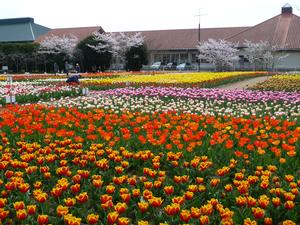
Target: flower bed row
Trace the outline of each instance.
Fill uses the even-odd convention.
[[[81,95],[81,87],[74,85],[69,85],[64,82],[55,84],[34,82],[15,82],[9,85],[5,83],[0,83],[0,106],[6,104],[5,96],[15,96],[16,102],[21,104],[26,103],[32,103],[37,102],[41,100],[47,101],[53,99],[59,99],[66,96],[73,97]]]
[[[158,74],[162,74],[163,72],[158,71],[144,72],[138,71],[140,72],[106,72],[86,73],[81,73],[82,78],[103,78],[120,76],[139,75],[149,75],[149,74],[153,75]],[[67,74],[56,74],[58,75],[53,74],[49,74],[45,73],[47,74],[8,74],[13,77],[13,80],[18,81],[27,81],[38,80],[51,79],[55,80],[58,79],[67,78]],[[6,81],[7,79],[7,75],[0,75],[0,81]]]
[[[224,116],[212,116],[166,113],[157,113],[151,114],[131,113],[115,114],[97,110],[81,111],[74,109],[46,107],[32,105],[27,107],[11,106],[0,118],[1,141],[0,149],[2,153],[0,161],[1,178],[0,183],[0,220],[5,224],[13,223],[34,224],[138,224],[218,224],[222,223],[231,224],[294,224],[298,223],[300,176],[297,165],[299,165],[300,129],[298,122],[275,119],[269,117],[244,119]]]
[[[124,95],[128,96],[144,96],[167,97],[183,98],[204,99],[208,100],[211,99],[221,99],[229,101],[239,101],[254,102],[265,101],[263,102],[271,101],[275,102],[282,101],[292,102],[296,104],[300,103],[300,92],[296,92],[292,93],[275,91],[262,91],[240,90],[235,90],[213,89],[188,88],[172,87],[142,87],[138,88],[129,87],[125,88],[117,88],[104,91],[95,92],[100,95],[113,95],[120,96]]]
[[[280,75],[274,76],[271,78],[267,80],[252,87],[251,89],[256,90],[263,90],[282,91],[295,91],[299,92],[300,90],[300,75],[298,74],[294,74],[296,75]]]
[[[223,115],[248,118],[252,116],[261,117],[267,115],[278,118],[289,118],[296,121],[300,115],[299,94],[289,95],[285,93],[265,93],[246,91],[231,91],[208,89],[190,89],[190,92],[180,88],[145,88],[137,89],[127,88],[125,89],[120,89],[103,91],[91,92],[89,96],[81,96],[74,98],[62,98],[56,101],[49,102],[39,101],[40,104],[59,107],[75,107],[81,109],[90,109],[97,108],[112,111],[116,113],[120,113],[125,111],[150,113],[157,112],[167,112],[171,111],[179,113],[185,113],[211,115],[218,116]]]
[[[124,84],[129,85],[137,86],[144,85],[150,86],[154,85],[165,86],[178,86],[189,87],[193,86],[202,87],[212,87],[240,80],[241,79],[246,79],[259,76],[268,74],[264,72],[231,72],[213,73],[171,73],[167,74],[145,75],[141,76],[137,75],[131,76],[123,76],[112,78],[108,78],[87,80],[83,81],[83,84],[91,86],[95,86],[100,85],[100,86],[109,84],[124,85]]]

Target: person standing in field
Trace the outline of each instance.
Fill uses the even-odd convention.
[[[77,73],[80,73],[81,72],[80,69],[81,71],[79,63],[76,63],[75,69]]]
[[[59,67],[57,63],[55,61],[54,66],[54,72],[56,76],[59,72]]]
[[[69,74],[69,64],[67,60],[65,63],[65,72],[68,77]]]

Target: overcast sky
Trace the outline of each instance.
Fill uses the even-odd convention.
[[[195,15],[199,14],[199,8],[201,8],[201,27],[224,27],[247,26],[252,26],[272,17],[280,14],[282,6],[286,3],[292,4],[294,10],[294,14],[300,15],[300,1],[294,0],[253,0],[247,1],[231,0],[148,0],[79,0],[1,0],[0,11],[0,18],[34,17],[36,23],[51,28],[79,27],[86,26],[102,26],[105,31],[134,31],[168,29],[198,28],[199,18]]]

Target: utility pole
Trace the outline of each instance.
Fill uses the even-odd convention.
[[[198,30],[198,42],[200,42],[200,31],[201,25],[200,27],[201,17],[201,8],[199,8],[199,14],[197,16],[199,17]]]
[[[199,8],[199,14],[195,16],[199,17],[198,30],[198,43],[199,45],[201,40],[200,36],[201,32],[200,34],[201,30],[201,24],[200,26],[201,22],[201,16],[203,16],[203,14],[201,14],[201,8]],[[198,59],[198,71],[200,71],[200,59]]]

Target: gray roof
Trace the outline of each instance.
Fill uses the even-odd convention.
[[[34,23],[34,19],[32,18],[15,18],[13,19],[0,19],[0,42],[30,42],[34,41],[40,36],[51,30],[48,28]]]

